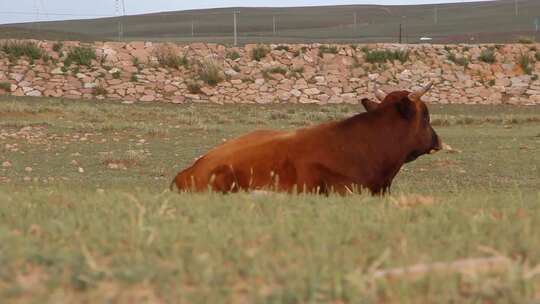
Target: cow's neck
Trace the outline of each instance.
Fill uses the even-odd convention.
[[[369,143],[369,150],[374,152],[370,154],[369,165],[369,170],[377,173],[377,183],[381,184],[373,186],[382,188],[381,191],[390,186],[392,180],[399,171],[410,151],[411,143],[407,142],[412,138],[411,129],[407,121],[402,118],[397,111],[392,108],[387,108],[380,111],[365,113],[349,119],[349,121],[345,121],[342,127],[352,144],[348,146],[354,149],[356,148],[360,151],[366,148],[366,143]],[[364,162],[361,166],[367,166]]]

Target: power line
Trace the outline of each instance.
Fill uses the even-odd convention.
[[[114,17],[110,15],[106,15],[86,14],[79,14],[59,13],[46,13],[47,16],[63,16],[84,17]],[[36,11],[32,12],[10,11],[9,11],[0,11],[0,14],[5,15],[23,15],[34,16]]]

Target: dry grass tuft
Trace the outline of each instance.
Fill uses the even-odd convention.
[[[410,195],[408,196],[402,195],[396,198],[392,197],[390,197],[390,199],[391,203],[396,206],[402,208],[412,208],[420,206],[430,206],[435,204],[436,203],[436,199],[435,198],[431,196],[417,195]]]

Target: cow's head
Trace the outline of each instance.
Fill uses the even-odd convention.
[[[412,92],[406,91],[395,91],[386,95],[382,90],[375,88],[375,96],[381,101],[380,103],[364,98],[361,102],[367,112],[375,111],[384,107],[392,107],[399,115],[400,119],[406,120],[413,131],[413,137],[411,140],[414,146],[406,158],[406,162],[412,161],[422,155],[436,152],[442,149],[442,143],[439,137],[433,129],[430,123],[430,117],[428,109],[426,105],[420,98],[431,89],[432,83],[430,82],[420,90]]]

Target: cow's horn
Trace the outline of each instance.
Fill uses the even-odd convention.
[[[433,82],[429,82],[421,89],[417,91],[415,91],[409,94],[409,99],[419,99],[428,92],[431,88],[433,84]]]
[[[379,101],[384,101],[386,94],[379,88],[378,87],[376,83],[374,86],[374,93],[377,99],[381,100]]]

